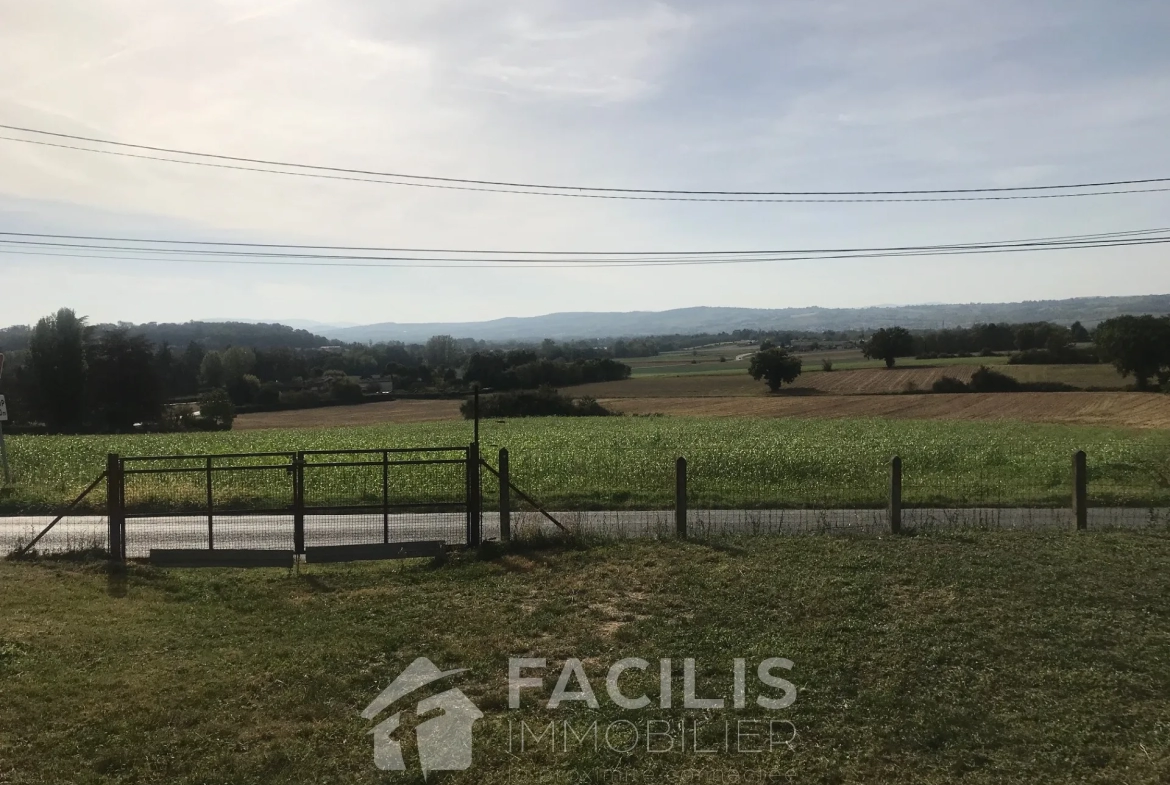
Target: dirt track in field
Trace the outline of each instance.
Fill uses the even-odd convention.
[[[257,413],[238,416],[233,424],[233,430],[245,430],[279,428],[322,428],[373,425],[388,423],[413,423],[460,419],[459,407],[461,402],[457,400],[403,400],[344,406],[321,407],[313,409]]]
[[[1032,393],[896,395],[782,395],[759,397],[735,396],[608,398],[599,399],[606,407],[628,414],[665,414],[687,416],[808,417],[849,418],[863,417],[981,421],[1013,420],[1030,422],[1141,428],[1170,428],[1170,395],[1118,392],[1069,392],[1065,393]]]

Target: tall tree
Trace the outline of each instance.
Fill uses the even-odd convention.
[[[1170,317],[1145,316],[1121,316],[1102,322],[1096,329],[1095,343],[1102,359],[1113,364],[1121,375],[1133,375],[1138,389],[1148,389],[1150,378],[1155,377],[1164,385],[1170,382]]]
[[[158,418],[162,409],[162,392],[155,359],[150,342],[141,336],[130,337],[124,328],[106,331],[89,347],[88,379],[89,396],[95,420],[105,429],[117,432],[129,430],[137,423]]]
[[[781,387],[783,383],[792,383],[800,375],[802,368],[802,363],[801,359],[790,354],[782,348],[770,348],[759,351],[752,355],[749,368],[749,374],[757,381],[763,379],[771,392],[777,392]]]
[[[863,353],[867,358],[884,360],[887,368],[894,367],[896,358],[914,355],[914,339],[910,332],[904,328],[896,326],[877,330],[864,345]]]
[[[462,352],[456,340],[451,335],[437,335],[431,337],[426,343],[424,349],[424,357],[427,363],[432,369],[450,367],[456,367],[462,364]]]
[[[84,423],[86,410],[86,370],[85,346],[89,330],[85,317],[78,317],[72,309],[62,308],[55,314],[42,318],[34,328],[30,338],[26,366],[29,377],[30,399],[34,412],[52,430],[75,431],[80,429]]]

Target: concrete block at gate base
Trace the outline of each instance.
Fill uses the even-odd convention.
[[[294,553],[290,550],[248,549],[151,549],[149,559],[151,564],[162,567],[279,567],[291,569],[294,563]]]
[[[305,552],[307,563],[320,563],[371,560],[379,560],[434,557],[441,555],[446,548],[442,540],[429,540],[382,544],[354,545],[307,547]]]

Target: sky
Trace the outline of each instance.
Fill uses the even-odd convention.
[[[0,0],[0,123],[135,143],[249,157],[450,177],[614,187],[716,190],[886,190],[1040,185],[1170,176],[1170,5],[1163,0],[898,0],[555,1],[245,0],[169,4],[148,0]],[[600,200],[454,191],[302,178],[121,158],[0,140],[0,231],[277,243],[593,251],[731,250],[972,242],[1153,228],[1170,225],[1170,193],[998,202],[847,204],[735,204]],[[892,260],[841,260],[647,269],[343,269],[70,258],[0,252],[0,324],[28,323],[64,305],[99,322],[241,318],[346,323],[464,321],[565,311],[659,310],[692,306],[798,307],[1022,300],[1170,292],[1170,245],[1147,247]]]

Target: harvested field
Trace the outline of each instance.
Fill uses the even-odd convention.
[[[663,414],[689,416],[849,418],[877,417],[881,418],[982,421],[1020,421],[1038,423],[1093,425],[1133,428],[1170,428],[1170,396],[1123,392],[1071,392],[1067,393],[1031,393],[899,395],[802,395],[602,398],[603,405],[626,414]]]
[[[454,400],[401,400],[345,406],[336,406],[307,409],[247,414],[238,416],[233,425],[233,430],[246,430],[284,428],[325,428],[386,423],[413,423],[460,419],[459,407],[462,401]]]
[[[787,389],[793,394],[825,393],[835,395],[882,394],[905,392],[909,389],[928,390],[935,381],[946,375],[967,381],[979,365],[970,363],[925,366],[826,371],[807,367],[796,383]],[[745,372],[650,376],[579,386],[567,390],[575,395],[587,395],[599,398],[681,397],[708,396],[768,396],[765,384],[755,381]],[[1075,386],[1114,389],[1123,389],[1127,382],[1108,365],[999,365],[995,369],[1026,382],[1061,382]]]

